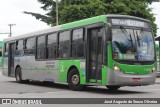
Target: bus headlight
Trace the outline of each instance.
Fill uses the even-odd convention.
[[[116,65],[114,65],[114,71],[119,71],[120,70],[118,66]]]
[[[153,67],[152,70],[152,72],[156,71],[156,67]]]

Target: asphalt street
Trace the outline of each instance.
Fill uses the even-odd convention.
[[[88,87],[83,91],[74,91],[70,90],[68,86],[66,85],[49,83],[37,82],[24,83],[22,84],[15,82],[15,78],[6,77],[1,74],[1,70],[0,73],[0,98],[160,98],[160,79],[159,77],[154,85],[135,87],[121,87],[118,91],[114,92],[111,92],[105,87],[100,86],[96,87],[97,86],[92,87]],[[45,105],[48,107],[55,107],[56,105],[53,105],[55,106],[49,105]],[[65,106],[70,107],[75,105],[66,105]],[[91,107],[91,105],[90,105],[83,105],[88,107]],[[63,105],[57,105],[58,106],[62,107]],[[76,105],[77,106],[75,107],[79,107],[81,105]],[[133,106],[135,105],[131,105],[129,106]],[[1,104],[0,107],[2,106]],[[103,106],[105,105],[100,105]],[[4,106],[7,107],[9,106]]]

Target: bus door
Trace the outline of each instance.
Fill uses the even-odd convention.
[[[14,63],[15,49],[15,43],[10,43],[9,46],[9,56],[8,61],[9,65],[8,63],[8,68],[9,72],[8,70],[9,76],[14,76]]]
[[[92,28],[87,30],[88,34],[87,32],[88,36],[88,46],[89,44],[88,51],[89,49],[88,54],[89,52],[88,58],[88,62],[87,60],[88,64],[88,70],[86,71],[88,71],[87,75],[88,73],[88,78],[89,82],[97,82],[97,80],[101,80],[102,76],[102,72],[101,74],[102,70],[102,28]]]

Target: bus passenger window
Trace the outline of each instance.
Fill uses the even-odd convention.
[[[15,55],[23,55],[24,54],[23,50],[24,44],[23,45],[23,40],[20,40],[16,41],[16,48]]]
[[[36,58],[39,59],[45,59],[45,36],[40,36],[39,38],[38,36],[37,43],[37,54]]]
[[[29,38],[25,40],[25,52],[24,50],[25,54],[35,54],[35,38]]]
[[[9,45],[10,44],[6,43],[5,43],[4,47],[5,45],[4,49],[5,51],[4,56],[7,56],[8,54]]]
[[[34,49],[35,47],[35,38],[30,38],[26,40],[26,49]]]
[[[5,45],[5,52],[8,52],[9,46],[9,44],[7,42]]]
[[[47,36],[47,41],[46,54],[46,59],[52,59],[56,58],[56,52],[57,38],[57,34],[55,33],[53,34],[51,34]]]
[[[66,31],[61,33],[60,32],[59,39],[59,49],[58,47],[59,54],[60,59],[61,58],[65,58],[69,57],[69,49],[70,35],[70,31]]]
[[[20,40],[16,42],[16,50],[23,50],[23,40]]]
[[[72,38],[71,51],[72,51],[71,56],[73,58],[77,58],[84,57],[84,37],[83,28],[79,29],[73,30]]]

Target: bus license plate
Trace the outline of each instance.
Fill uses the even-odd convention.
[[[132,78],[132,82],[141,82],[141,78]]]

